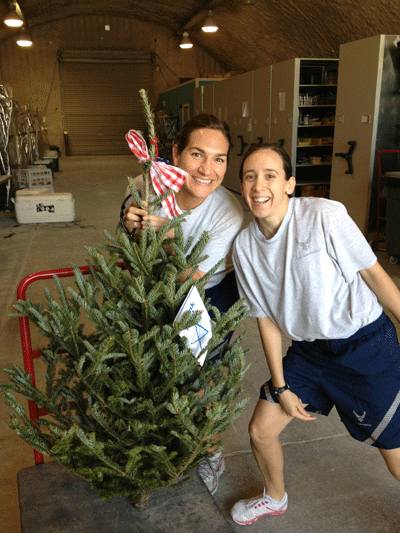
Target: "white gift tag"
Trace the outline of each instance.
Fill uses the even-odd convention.
[[[184,312],[189,311],[193,313],[196,311],[201,311],[201,315],[197,324],[180,332],[179,335],[188,339],[190,347],[194,356],[198,359],[199,364],[202,366],[206,358],[207,352],[205,352],[199,357],[201,351],[208,343],[212,336],[212,326],[210,317],[204,304],[196,287],[192,286],[174,321],[177,321],[181,318]]]

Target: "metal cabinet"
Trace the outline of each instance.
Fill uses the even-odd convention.
[[[394,35],[377,35],[373,37],[340,45],[336,118],[330,198],[342,202],[346,207],[348,212],[366,237],[373,233],[376,227],[377,185],[378,174],[376,156],[379,151],[399,148],[400,136],[400,94],[399,37]],[[394,159],[386,162],[388,170],[400,170],[399,162]],[[348,158],[350,143],[355,143],[353,153]]]
[[[243,154],[252,143],[269,142],[270,138],[270,104],[271,82],[271,65],[257,70],[248,72],[219,82],[207,87],[201,88],[203,105],[202,111],[212,113],[229,124],[231,136],[231,143],[229,163],[224,182],[224,186],[240,194],[239,170]],[[195,98],[199,102],[201,97],[199,93],[200,89],[196,89],[197,94]]]

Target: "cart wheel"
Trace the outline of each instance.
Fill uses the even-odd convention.
[[[397,264],[398,262],[398,258],[393,256],[390,256],[389,259],[390,263],[393,264]]]

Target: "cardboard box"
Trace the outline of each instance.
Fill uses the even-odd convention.
[[[16,192],[15,210],[18,223],[22,224],[26,223],[73,222],[75,215],[75,211],[74,200],[71,193],[67,193],[43,192],[44,188],[40,189],[21,189]]]

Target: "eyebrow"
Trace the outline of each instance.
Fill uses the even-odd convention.
[[[278,173],[279,171],[275,169],[271,168],[267,168],[269,167],[265,168],[262,168],[263,172],[271,172]],[[249,169],[245,171],[244,174],[247,174],[249,172],[255,172],[255,170],[253,169]]]
[[[196,146],[193,146],[188,149],[192,150],[196,150],[204,154],[206,152],[205,150],[201,148]],[[229,155],[226,153],[218,153],[220,154],[215,154],[215,157],[219,157],[223,156],[227,157]]]

